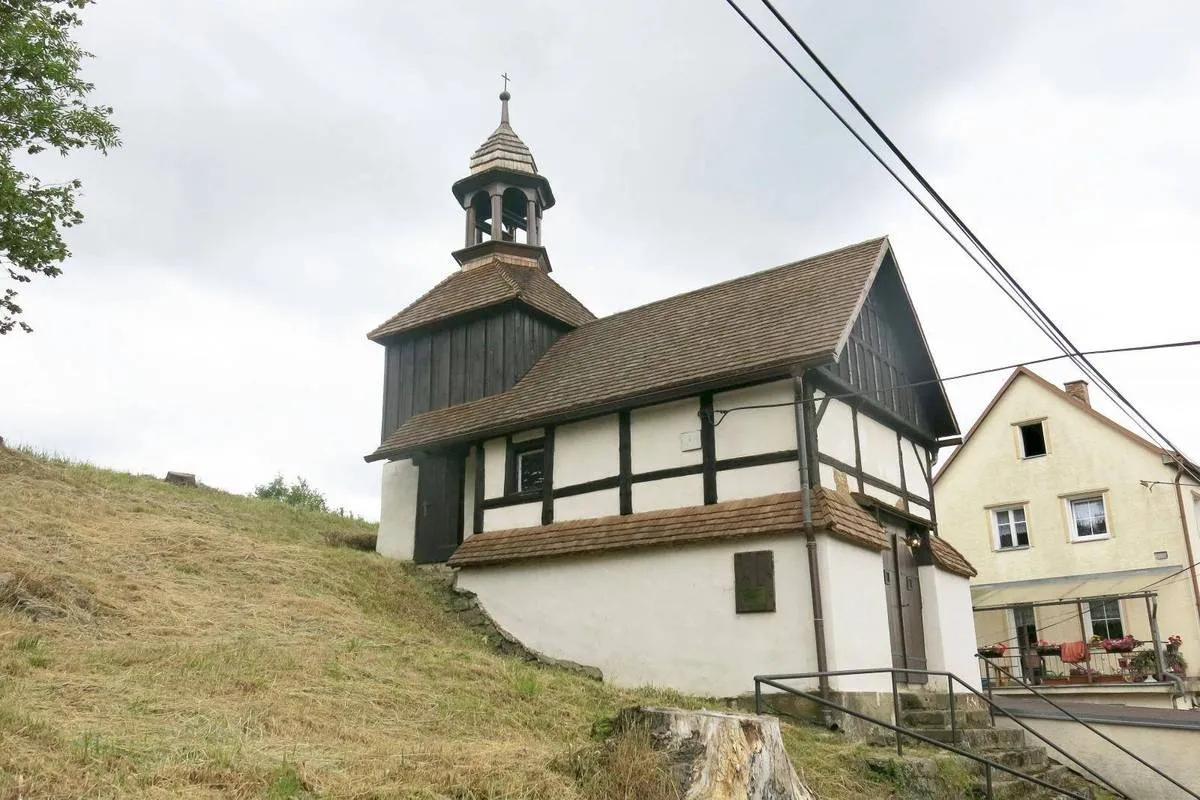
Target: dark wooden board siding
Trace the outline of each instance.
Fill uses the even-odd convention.
[[[881,270],[879,278],[871,289],[853,326],[845,348],[836,364],[824,369],[864,395],[863,399],[890,411],[919,430],[932,434],[936,426],[933,414],[937,413],[937,386],[895,388],[934,377],[925,359],[919,333],[909,315],[897,278],[892,271]]]
[[[382,440],[386,437],[413,415],[479,399],[508,389],[522,377],[563,332],[561,326],[520,307],[507,306],[432,332],[418,332],[391,342],[386,348]]]
[[[451,340],[451,360],[452,366],[450,374],[450,404],[455,405],[465,402],[468,396],[468,369],[466,369],[468,330],[464,325],[452,329]]]

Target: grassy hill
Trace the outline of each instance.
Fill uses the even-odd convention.
[[[580,800],[623,797],[652,800],[662,771],[645,748],[629,742],[614,750],[589,739],[593,724],[627,705],[647,702],[698,705],[701,701],[649,690],[632,692],[496,654],[450,612],[447,591],[415,568],[329,542],[373,531],[370,525],[259,500],[62,462],[0,447],[0,799],[63,797],[364,797]],[[898,788],[867,771],[859,749],[817,729],[791,728],[786,733],[798,767],[823,798],[888,797]]]

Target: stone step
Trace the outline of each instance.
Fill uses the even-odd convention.
[[[947,729],[918,729],[920,734],[936,741],[954,744],[970,749],[1002,749],[1019,748],[1026,745],[1024,731],[1017,729],[979,728],[969,728],[955,730],[956,738],[952,741],[951,731]],[[890,741],[894,741],[889,734],[886,738]]]
[[[923,709],[901,711],[902,725],[916,729],[949,729],[951,717],[949,710]],[[991,717],[987,711],[955,709],[954,716],[956,727],[964,729],[979,729],[991,727]]]
[[[1048,766],[1048,760],[1045,750],[1040,747],[1022,747],[1009,749],[994,749],[972,750],[975,754],[1000,764],[1030,774],[1037,774],[1045,770]],[[976,762],[971,762],[970,769],[980,775],[984,774],[985,768],[983,764]],[[1015,776],[995,770],[993,774],[1016,780]]]
[[[1008,775],[1000,774],[999,778],[994,772],[993,777],[993,800],[1069,800],[1069,796]],[[1053,765],[1035,776],[1049,784],[1072,791],[1078,796],[1091,797],[1093,792],[1088,788],[1086,783],[1070,770],[1060,765]],[[986,797],[983,780],[979,784],[978,797]]]
[[[914,710],[945,710],[949,708],[949,693],[943,692],[905,692],[899,694],[901,711]],[[986,704],[981,700],[960,687],[956,687],[954,695],[956,709],[975,710],[986,709]]]

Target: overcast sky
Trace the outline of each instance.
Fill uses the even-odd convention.
[[[303,475],[338,504],[377,520],[379,467],[361,460],[378,443],[384,350],[363,335],[456,268],[448,253],[460,245],[462,218],[449,187],[467,172],[468,156],[498,123],[500,72],[512,75],[512,122],[556,190],[543,235],[560,282],[599,315],[888,233],[943,376],[1053,354],[1053,348],[920,211],[720,0],[629,0],[584,4],[529,0],[490,2],[102,0],[87,10],[80,37],[96,57],[87,67],[97,100],[115,107],[125,146],[109,156],[46,162],[47,175],[80,175],[87,223],[69,233],[73,254],[60,278],[28,284],[20,297],[36,333],[0,338],[0,432],[6,439],[133,472],[191,471],[212,485],[243,493],[277,473]],[[1200,50],[1194,46],[1200,6],[1192,2],[782,2],[779,7],[1075,342],[1090,349],[1200,337],[1200,281],[1192,252],[1200,215]],[[1098,357],[1097,364],[1183,449],[1200,458],[1200,416],[1194,412],[1200,351]],[[997,375],[947,384],[964,431],[1005,378]],[[1068,365],[1038,368],[1055,383],[1078,377]]]

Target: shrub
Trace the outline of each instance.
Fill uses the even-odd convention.
[[[272,499],[297,508],[324,512],[328,511],[324,495],[311,487],[303,477],[297,477],[295,482],[288,486],[281,474],[277,475],[271,482],[255,487],[254,495],[261,499]]]

